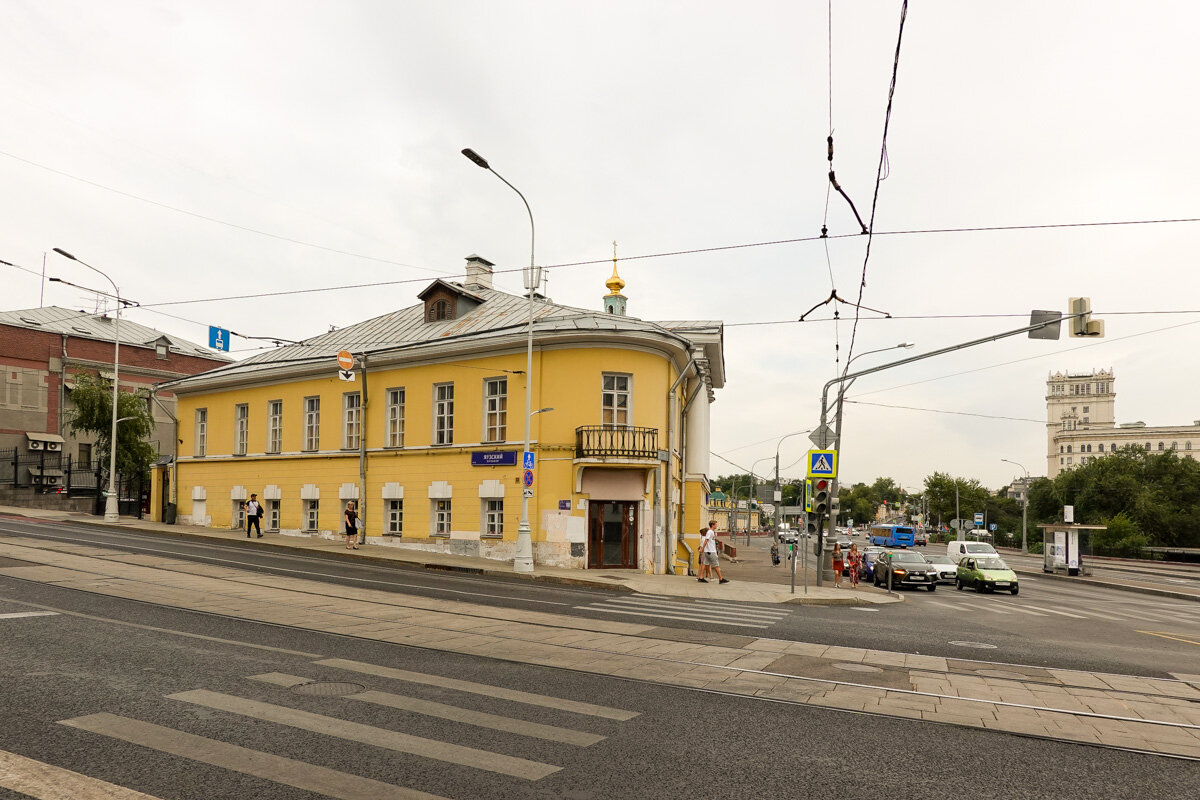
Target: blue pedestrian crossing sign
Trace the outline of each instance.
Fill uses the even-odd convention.
[[[808,455],[808,463],[807,478],[837,478],[837,470],[838,452],[834,450],[809,450]]]

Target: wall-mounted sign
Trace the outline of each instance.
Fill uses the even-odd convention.
[[[570,500],[558,500],[558,510],[569,511],[571,508],[571,504]]]
[[[482,451],[482,452],[471,452],[471,466],[515,466],[517,462],[517,451]]]

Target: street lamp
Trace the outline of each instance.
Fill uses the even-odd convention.
[[[60,248],[55,247],[55,252],[88,268],[99,274],[112,284],[117,302],[116,306],[114,330],[114,346],[112,420],[110,447],[110,460],[109,483],[104,516],[105,522],[114,523],[119,521],[118,501],[115,484],[118,422],[119,372],[119,329],[121,308],[122,304],[119,287],[107,274]]]
[[[1021,468],[1025,474],[1025,480],[1024,489],[1022,493],[1022,554],[1028,553],[1027,544],[1027,509],[1029,485],[1028,479],[1029,475],[1028,471],[1024,466],[1017,462],[1004,458],[1000,458],[1002,462],[1013,464]]]
[[[517,193],[522,200],[528,212],[531,226],[531,242],[530,265],[524,276],[524,285],[528,292],[527,366],[525,374],[525,408],[524,453],[530,453],[531,416],[535,413],[532,409],[532,367],[534,308],[534,290],[540,283],[540,270],[535,267],[535,227],[531,209],[525,197],[517,188],[491,168],[488,161],[471,149],[467,148],[461,151],[463,155],[478,166],[489,171]],[[519,524],[516,550],[513,567],[515,572],[524,573],[532,572],[534,567],[529,510],[529,501],[532,491],[532,487],[522,492],[521,516]]]

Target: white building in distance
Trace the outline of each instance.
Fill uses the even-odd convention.
[[[1178,450],[1183,457],[1193,458],[1200,449],[1200,419],[1189,425],[1149,427],[1143,422],[1115,423],[1115,387],[1114,374],[1112,368],[1084,373],[1056,372],[1048,376],[1046,393],[1048,450],[1047,455],[1047,476],[1052,479],[1060,472],[1128,446],[1138,446],[1150,451]]]

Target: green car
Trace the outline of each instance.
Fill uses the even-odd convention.
[[[973,586],[977,592],[1000,590],[1008,590],[1013,595],[1017,595],[1019,590],[1017,576],[1000,558],[993,556],[967,556],[960,560],[956,573],[956,589],[961,590],[966,586]]]

